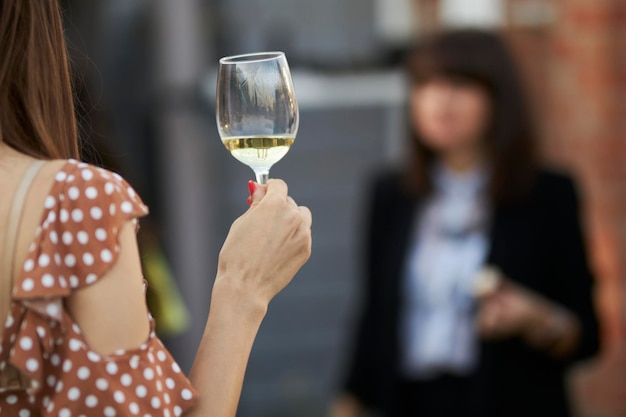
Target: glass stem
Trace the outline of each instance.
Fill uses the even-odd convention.
[[[264,169],[266,170],[255,171],[256,179],[257,183],[263,185],[267,184],[269,177],[269,169]]]

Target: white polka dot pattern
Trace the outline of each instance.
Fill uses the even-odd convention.
[[[56,175],[50,194],[45,200],[42,221],[15,285],[12,304],[0,346],[0,370],[12,365],[29,377],[30,387],[24,392],[0,393],[0,408],[2,415],[31,416],[128,416],[132,415],[180,416],[195,403],[195,393],[191,385],[154,333],[154,322],[150,316],[151,331],[149,340],[138,348],[104,357],[90,350],[78,326],[64,310],[63,299],[73,291],[97,282],[116,261],[119,250],[117,236],[123,224],[147,214],[147,209],[133,190],[119,175],[70,159]]]
[[[52,295],[67,296],[71,290],[93,284],[96,280],[93,276],[100,277],[115,263],[118,252],[117,233],[125,222],[147,214],[147,209],[129,184],[118,175],[89,165],[73,161],[67,163],[57,175],[55,185],[46,199],[41,232],[37,241],[36,250],[29,254],[23,265],[24,276],[16,290],[18,298],[48,297]],[[51,272],[49,267],[54,264],[55,268]]]

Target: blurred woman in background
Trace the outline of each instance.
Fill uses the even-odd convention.
[[[579,205],[575,185],[569,177],[538,168],[531,143],[535,136],[517,71],[503,41],[495,35],[470,29],[437,35],[421,43],[409,56],[408,73],[411,81],[410,110],[413,155],[406,172],[381,175],[373,184],[365,256],[365,299],[343,392],[333,407],[333,417],[355,417],[370,409],[388,417],[479,417],[569,417],[564,377],[569,365],[594,354],[598,346],[598,330],[592,304],[592,278],[587,261],[579,218]]]

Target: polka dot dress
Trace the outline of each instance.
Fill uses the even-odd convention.
[[[154,333],[154,322],[150,316],[151,329],[149,341],[135,349],[119,351],[106,358],[90,350],[78,326],[64,309],[63,299],[74,291],[97,282],[116,261],[119,251],[117,236],[124,223],[147,214],[147,209],[132,188],[117,174],[70,159],[57,174],[49,195],[46,199],[44,212],[34,240],[13,289],[11,310],[6,322],[0,347],[0,371],[10,366],[20,371],[29,381],[26,391],[0,390],[0,415],[23,417],[46,416],[72,417],[89,416],[155,416],[172,417],[181,415],[194,404],[195,392],[179,367]]]

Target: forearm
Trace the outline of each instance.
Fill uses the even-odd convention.
[[[236,412],[248,360],[254,340],[267,309],[267,305],[251,297],[242,290],[231,286],[228,279],[218,280],[214,288],[208,321],[190,375],[190,380],[198,392],[198,405],[185,416],[190,417],[234,417]]]

